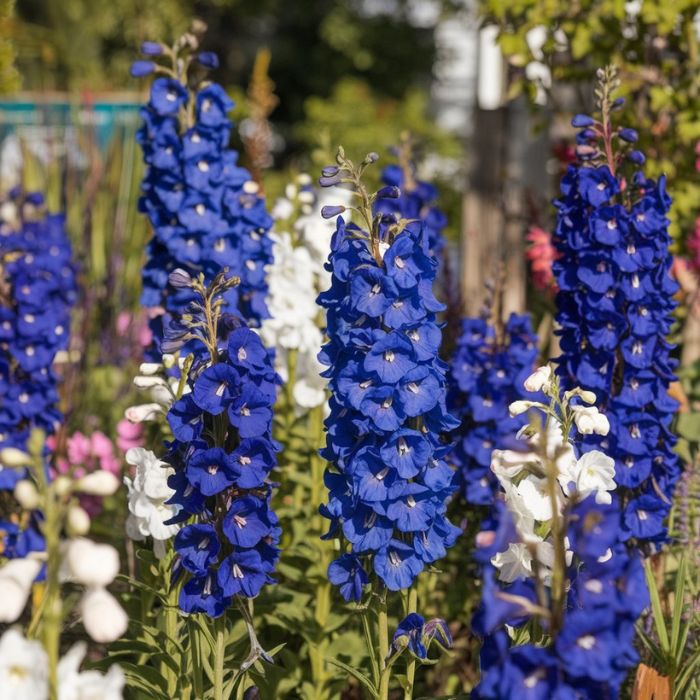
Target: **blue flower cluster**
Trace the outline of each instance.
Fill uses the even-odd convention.
[[[77,296],[76,272],[72,259],[71,245],[66,234],[63,215],[45,213],[43,195],[36,193],[25,194],[17,187],[10,192],[2,207],[4,219],[0,219],[0,397],[0,447],[15,447],[24,449],[31,430],[37,427],[49,435],[54,433],[62,418],[58,409],[59,395],[58,390],[59,378],[52,366],[57,353],[68,348],[72,308]],[[23,474],[17,470],[0,468],[0,489],[12,489]]]
[[[319,355],[331,388],[330,414],[326,421],[327,444],[322,454],[332,465],[325,474],[330,500],[320,510],[332,523],[327,537],[343,536],[351,548],[329,566],[329,577],[346,599],[360,601],[370,566],[390,591],[409,588],[424,567],[443,557],[460,532],[445,518],[446,500],[453,491],[453,472],[443,458],[450,447],[441,441],[440,434],[457,426],[446,410],[445,365],[437,356],[442,334],[435,315],[442,307],[432,294],[437,262],[428,252],[427,239],[420,230],[382,228],[382,234],[366,232],[338,217],[327,268],[332,274],[331,288],[319,296],[318,303],[326,309],[328,341]]]
[[[537,337],[532,331],[529,315],[511,314],[501,330],[483,318],[464,318],[449,374],[448,405],[452,413],[462,419],[461,425],[456,434],[456,444],[448,459],[458,467],[457,478],[465,500],[472,505],[491,506],[498,488],[497,481],[490,469],[492,450],[509,448],[518,430],[528,421],[525,413],[511,418],[507,406],[519,399],[532,400],[532,394],[524,389],[523,383],[532,371],[537,358]]]
[[[481,654],[481,681],[471,696],[477,700],[509,700],[513,698],[527,698],[531,700],[596,700],[617,697],[628,672],[639,661],[634,645],[636,619],[650,602],[639,553],[630,553],[619,540],[619,510],[617,505],[598,505],[592,496],[570,508],[568,515],[569,546],[575,555],[566,573],[570,583],[563,618],[550,646],[543,647],[530,643],[512,646],[504,625],[520,628],[532,619],[530,604],[537,604],[533,579],[518,580],[509,585],[494,581],[494,569],[487,567],[482,602],[474,621],[474,630],[484,638]],[[512,536],[512,526],[505,515],[494,550],[505,549]]]
[[[401,195],[395,198],[379,198],[375,205],[375,211],[394,215],[399,219],[405,219],[411,221],[405,227],[410,230],[419,231],[422,225],[427,241],[429,254],[440,260],[445,244],[443,231],[447,224],[447,217],[435,204],[438,195],[437,190],[431,183],[415,179],[414,165],[410,163],[404,167],[394,164],[386,166],[382,173],[382,180],[387,187],[398,187]]]
[[[560,256],[553,264],[559,290],[557,301],[561,353],[558,370],[566,386],[578,385],[596,392],[599,408],[608,418],[612,429],[607,437],[588,436],[585,447],[600,447],[616,461],[615,481],[623,488],[622,539],[642,541],[662,541],[666,535],[664,520],[670,509],[673,490],[682,470],[673,449],[675,440],[670,427],[677,403],[668,393],[676,362],[670,356],[671,347],[666,339],[671,323],[677,285],[670,275],[671,260],[667,215],[671,201],[665,190],[665,177],[655,182],[645,178],[639,170],[624,178],[614,163],[594,161],[570,166],[562,181],[555,240]],[[578,138],[584,153],[593,153],[601,130],[591,118],[580,114],[573,122],[583,128]],[[636,141],[636,134],[630,129],[620,129],[613,133],[622,141]],[[643,155],[633,150],[628,157],[635,165],[643,162]]]
[[[234,105],[220,85],[202,80],[193,87],[187,75],[190,64],[205,68],[216,67],[211,54],[198,54],[195,60],[183,50],[173,56],[174,70],[164,68],[151,61],[136,61],[131,73],[140,76],[155,72],[167,74],[152,81],[149,103],[142,109],[143,125],[136,136],[143,149],[146,168],[139,208],[148,216],[154,235],[147,248],[148,259],[143,271],[143,304],[154,309],[155,318],[152,324],[157,343],[170,315],[182,308],[191,298],[189,289],[172,289],[168,284],[169,273],[178,267],[194,275],[203,273],[208,282],[225,266],[241,280],[240,286],[229,290],[226,295],[227,309],[238,309],[249,325],[257,326],[268,314],[265,300],[267,292],[266,268],[272,261],[272,242],[267,234],[273,222],[247,169],[237,165],[238,153],[228,147],[232,126],[228,114]],[[141,50],[153,57],[163,55],[163,46],[147,41]]]
[[[221,616],[235,596],[255,597],[265,584],[273,582],[271,576],[279,555],[278,544],[281,532],[270,504],[272,485],[269,478],[279,446],[271,437],[272,413],[278,379],[273,367],[272,356],[254,331],[234,323],[219,323],[221,330],[215,361],[195,363],[189,377],[193,389],[173,404],[166,418],[175,438],[165,459],[176,471],[168,480],[175,493],[169,502],[181,507],[173,522],[197,520],[181,528],[175,539],[176,574],[187,572],[188,578],[181,591],[179,605],[187,613],[203,612],[213,617]],[[198,318],[196,308],[191,307],[194,320]]]

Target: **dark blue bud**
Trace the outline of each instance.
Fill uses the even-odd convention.
[[[367,164],[375,163],[379,158],[379,155],[375,152],[371,152],[365,157],[364,162]]]
[[[131,66],[130,72],[131,76],[137,78],[146,76],[154,72],[155,68],[155,63],[151,61],[137,60]]]
[[[141,44],[141,51],[144,55],[153,56],[158,56],[163,54],[163,46],[159,43],[150,41],[146,41]]]
[[[328,205],[321,208],[321,216],[325,219],[330,219],[335,217],[343,213],[347,209],[341,205]]]
[[[40,192],[29,192],[25,198],[25,202],[34,206],[42,206],[45,201],[44,195]]]
[[[169,274],[168,280],[170,285],[175,288],[189,288],[192,283],[192,278],[186,271],[180,268],[177,268]]]
[[[207,68],[211,69],[215,69],[219,67],[219,60],[217,54],[213,52],[201,52],[196,57],[199,64]]]
[[[645,163],[646,159],[645,155],[641,151],[637,150],[632,150],[628,155],[629,160],[638,165],[642,165]]]
[[[614,110],[618,110],[622,108],[625,102],[625,98],[619,97],[621,98],[616,98],[611,105],[611,109]]]
[[[571,124],[576,128],[582,128],[592,126],[595,122],[593,118],[587,115],[583,114],[578,114],[573,117]]]
[[[337,174],[339,170],[338,166],[331,165],[329,166],[325,166],[322,170],[322,175],[325,177],[332,177]]]
[[[337,185],[340,181],[340,177],[338,173],[336,175],[329,177],[321,176],[318,181],[321,187],[331,187]]]
[[[377,198],[382,199],[396,199],[400,197],[401,193],[400,189],[396,186],[386,186],[378,190],[376,194]]]
[[[631,143],[635,143],[638,139],[638,133],[634,129],[628,128],[620,128],[618,131],[618,135],[621,140]]]

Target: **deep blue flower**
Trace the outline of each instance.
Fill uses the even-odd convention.
[[[262,587],[269,579],[260,553],[254,549],[235,551],[221,562],[217,575],[218,582],[225,596],[233,596],[242,593],[248,597],[255,597],[260,591]]]
[[[368,582],[368,577],[362,566],[358,557],[347,553],[330,563],[328,570],[328,579],[334,585],[338,586],[341,594],[346,601],[354,601],[359,602],[362,597],[363,588]]]
[[[176,534],[175,546],[185,568],[194,574],[200,576],[205,575],[209,569],[217,560],[220,549],[220,545],[216,531],[213,526],[206,524],[189,524]]]

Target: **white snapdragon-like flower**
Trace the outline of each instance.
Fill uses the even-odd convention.
[[[167,485],[167,479],[175,471],[165,463],[159,460],[152,451],[141,448],[130,448],[125,455],[127,463],[137,468],[133,478],[125,477],[124,481],[128,490],[128,506],[129,514],[126,525],[127,534],[131,540],[141,541],[148,537],[153,537],[156,554],[161,557],[164,553],[164,543],[179,531],[179,525],[166,525],[165,522],[175,516],[180,510],[179,506],[165,503],[176,493]]]
[[[603,414],[594,406],[573,406],[572,410],[574,417],[574,422],[579,432],[584,435],[596,434],[605,436],[609,433],[610,425],[607,417]]]
[[[48,657],[43,647],[38,641],[28,640],[17,629],[8,629],[0,639],[0,700],[47,700],[49,693],[48,666]]]
[[[581,499],[595,493],[595,501],[600,504],[608,504],[613,501],[610,492],[616,488],[615,475],[615,463],[613,459],[598,450],[592,450],[585,453],[574,463],[570,467],[569,471],[558,478],[565,493],[569,494],[569,485],[572,481],[575,485],[575,491]]]
[[[104,675],[95,670],[88,670],[81,673],[79,669],[88,649],[84,641],[76,644],[63,656],[58,665],[58,700],[122,700],[125,683],[125,677],[121,668],[116,664],[111,666],[108,672]]]
[[[540,367],[524,381],[524,388],[530,392],[537,392],[546,388],[549,383],[551,376],[551,369],[549,365],[545,365]]]
[[[9,561],[0,568],[0,623],[12,623],[19,618],[26,605],[33,583],[41,568],[41,563],[38,559],[26,558],[17,558]]]

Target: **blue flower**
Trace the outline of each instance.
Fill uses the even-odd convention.
[[[175,545],[184,567],[194,574],[200,576],[206,574],[208,570],[218,559],[220,545],[216,531],[212,525],[204,524],[190,524],[180,530],[176,536]]]
[[[358,602],[362,599],[363,588],[368,582],[368,577],[362,566],[358,557],[346,553],[331,563],[328,568],[328,579],[334,585],[338,586],[341,594],[346,601],[352,600]]]

